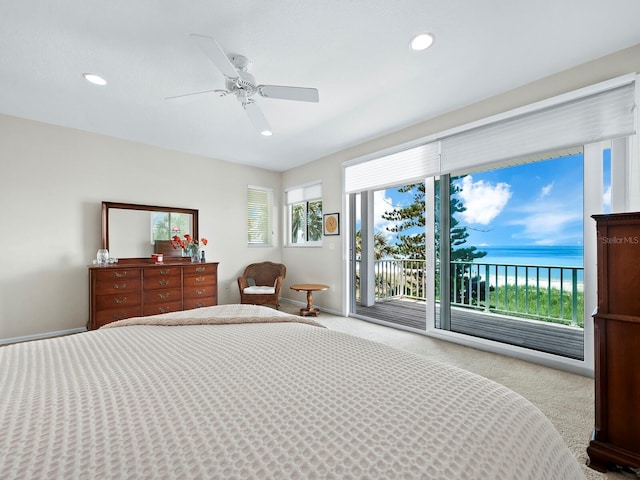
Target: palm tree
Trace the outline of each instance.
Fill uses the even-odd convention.
[[[374,260],[380,260],[384,258],[393,258],[394,254],[394,249],[392,245],[388,244],[387,238],[379,231],[374,233]],[[355,241],[356,245],[356,255],[360,256],[361,252],[362,237],[361,230],[356,231],[356,237]]]
[[[299,239],[306,241],[319,241],[322,237],[322,200],[316,200],[318,201],[301,202],[292,205],[291,232],[291,239],[292,243],[298,243]]]

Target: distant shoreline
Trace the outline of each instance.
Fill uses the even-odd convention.
[[[536,273],[533,267],[540,268],[538,284],[541,289],[553,288],[565,291],[571,291],[573,287],[571,275],[571,270],[578,269],[577,282],[577,291],[583,291],[583,246],[548,246],[528,245],[526,246],[496,246],[476,247],[478,251],[483,251],[487,253],[485,257],[474,259],[473,264],[480,265],[477,272],[485,281],[485,272],[482,264],[498,265],[498,272],[496,277],[496,267],[490,267],[489,278],[490,284],[495,287],[500,287],[506,284],[512,286],[516,284],[516,266],[517,270],[518,287],[524,286],[527,270],[529,274],[529,286],[536,286]],[[564,276],[561,284],[560,277],[561,269]]]
[[[552,278],[549,283],[547,278],[539,280],[538,285],[540,289],[547,289],[550,283],[550,288],[560,290],[562,285],[562,291],[572,291],[572,280],[564,279],[562,284],[559,279],[555,280]],[[498,276],[497,280],[495,276],[492,276],[489,282],[492,287],[498,288],[505,285],[512,286],[516,286],[516,276],[507,276],[505,281],[505,276]],[[518,287],[525,287],[526,284],[524,276],[518,276]],[[578,280],[576,286],[578,291],[584,291],[584,285],[582,280]],[[534,277],[533,282],[529,280],[528,287],[536,287],[536,282]],[[491,282],[496,279],[496,284]],[[484,277],[482,279],[484,282]]]
[[[583,246],[552,246],[528,245],[526,246],[476,246],[477,251],[488,253],[484,257],[475,259],[474,263],[484,263],[504,265],[528,265],[535,266],[558,267],[583,268]]]

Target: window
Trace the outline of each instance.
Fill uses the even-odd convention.
[[[151,212],[151,244],[158,240],[163,241],[171,240],[173,236],[177,236],[181,237],[192,232],[191,222],[193,216],[190,214],[175,212]]]
[[[320,243],[322,239],[322,183],[315,183],[304,186],[286,190],[287,213],[288,217],[289,233],[288,243],[291,245],[316,245]]]
[[[349,258],[349,312],[444,338],[492,350],[536,358],[549,354],[558,356],[558,364],[581,368],[593,362],[593,346],[584,340],[593,334],[593,327],[584,318],[596,305],[595,284],[595,225],[589,217],[595,213],[627,210],[637,189],[637,165],[632,154],[637,147],[635,101],[638,94],[633,74],[432,135],[408,145],[344,163],[344,183],[350,221],[357,231],[348,238],[351,251],[363,253]],[[377,209],[380,191],[384,208],[408,209],[412,215],[398,217],[422,228],[425,239],[423,266],[415,266],[408,254],[390,259],[376,257],[376,235],[382,233]],[[392,182],[423,185],[423,206],[393,201]],[[419,309],[404,301],[402,321],[392,321],[380,305],[396,308],[396,297],[412,297],[426,304]],[[407,174],[396,166],[407,163],[416,167]],[[395,248],[404,247],[397,239],[390,241]],[[396,216],[388,215],[383,220],[396,220]],[[365,243],[371,255],[365,257]],[[416,182],[423,175],[424,184]]]
[[[247,190],[247,210],[248,232],[248,244],[251,246],[271,246],[273,237],[272,232],[272,224],[273,194],[271,189],[253,186],[249,186]]]

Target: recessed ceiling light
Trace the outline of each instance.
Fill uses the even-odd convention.
[[[270,136],[272,135],[272,131],[268,130],[263,130],[265,131],[260,131],[261,135],[266,136]]]
[[[434,40],[434,36],[429,33],[422,33],[413,37],[410,44],[413,50],[420,51],[424,50],[428,48],[433,44]]]
[[[101,86],[106,85],[106,80],[99,76],[100,75],[89,73],[84,73],[83,76],[87,81],[96,85],[100,85]]]

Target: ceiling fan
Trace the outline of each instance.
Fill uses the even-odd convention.
[[[253,97],[256,93],[265,98],[284,99],[297,101],[318,102],[319,98],[318,89],[311,88],[271,85],[256,85],[255,77],[247,72],[251,62],[244,56],[236,54],[226,54],[220,45],[210,36],[195,34],[190,34],[190,38],[197,42],[200,48],[224,76],[226,89],[216,89],[169,97],[165,100],[175,100],[202,94],[214,92],[221,96],[233,94],[242,105],[254,127],[263,135],[270,136],[272,131],[262,111]]]

